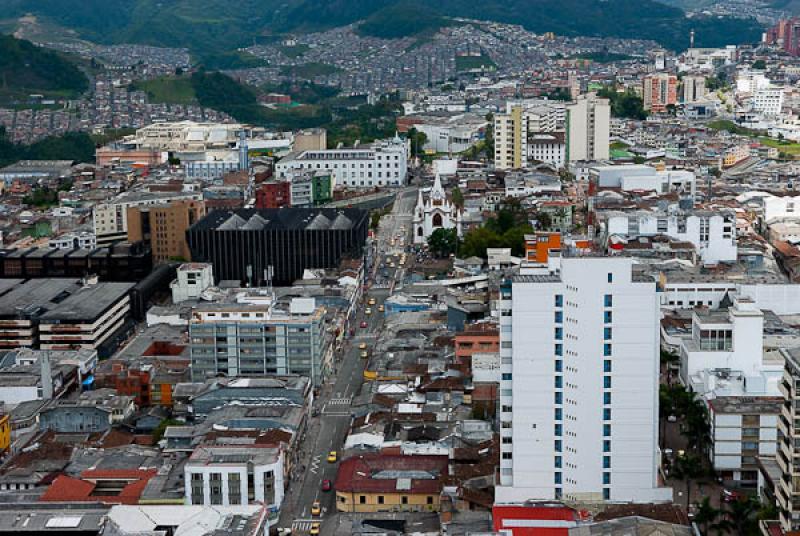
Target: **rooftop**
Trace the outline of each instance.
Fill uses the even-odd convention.
[[[253,231],[276,230],[280,231],[297,230],[349,230],[360,224],[367,216],[368,212],[358,209],[324,209],[282,208],[284,209],[243,209],[234,211],[226,210],[218,210],[212,212],[194,225],[190,230],[245,231]]]
[[[448,456],[435,456],[423,455],[415,456],[371,454],[350,457],[343,461],[338,470],[335,487],[337,491],[350,492],[388,492],[404,491],[411,493],[439,493],[442,488],[442,478],[448,475]]]

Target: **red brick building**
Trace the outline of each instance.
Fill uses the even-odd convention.
[[[273,209],[287,207],[291,207],[291,183],[288,181],[269,181],[263,183],[256,192],[256,203],[255,207],[258,209]]]

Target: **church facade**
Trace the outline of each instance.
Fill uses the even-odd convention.
[[[456,229],[458,236],[462,237],[462,214],[459,208],[449,201],[442,186],[440,178],[437,173],[433,186],[425,200],[422,190],[419,190],[418,198],[413,217],[413,226],[414,244],[426,244],[429,236],[439,228],[448,229]]]

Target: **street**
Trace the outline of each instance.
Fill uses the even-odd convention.
[[[314,407],[316,417],[312,416],[298,463],[298,472],[290,482],[277,526],[284,529],[291,527],[293,534],[308,534],[314,523],[321,523],[321,534],[331,533],[335,524],[335,490],[322,491],[322,482],[327,479],[334,485],[343,447],[351,421],[351,402],[361,388],[366,360],[361,358],[359,344],[364,343],[370,352],[382,330],[384,315],[377,310],[397,283],[401,283],[404,276],[404,267],[386,268],[389,280],[381,281],[378,273],[388,254],[401,252],[404,246],[396,238],[404,226],[406,236],[402,242],[407,245],[410,234],[412,213],[416,200],[416,189],[412,188],[399,191],[391,213],[382,218],[374,240],[374,257],[376,264],[368,277],[379,283],[370,287],[363,297],[353,324],[356,335],[345,340],[341,354],[337,356],[336,375],[323,385]],[[320,501],[321,516],[312,516],[311,509],[314,501]],[[365,314],[369,300],[374,298],[376,302],[370,315]],[[330,451],[337,451],[337,461],[333,463],[327,461]],[[367,327],[359,327],[366,321]]]

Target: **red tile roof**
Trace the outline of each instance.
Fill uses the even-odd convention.
[[[448,456],[422,455],[418,456],[379,454],[368,454],[349,458],[341,462],[337,475],[335,489],[342,492],[390,493],[399,491],[397,485],[398,479],[403,477],[403,472],[418,471],[430,472],[436,478],[424,479],[412,479],[410,489],[404,491],[409,494],[438,494],[442,488],[442,477],[447,476],[448,462]],[[389,476],[392,471],[397,471],[397,478],[374,478],[380,473],[385,471],[384,476]]]
[[[576,510],[559,504],[555,503],[544,505],[520,506],[493,506],[492,513],[495,532],[509,531],[512,536],[567,536],[571,527],[576,527],[581,515]]]
[[[40,498],[40,502],[100,502],[108,504],[138,504],[139,499],[149,480],[156,474],[156,469],[150,470],[94,470],[84,471],[79,478],[62,475],[58,476]],[[91,480],[95,479],[102,480],[124,480],[128,481],[117,494],[107,495],[95,494],[96,483]]]

